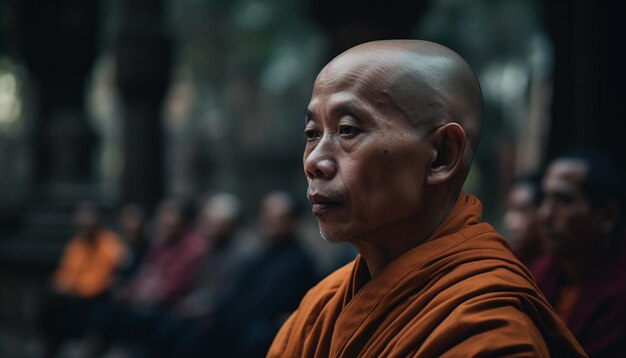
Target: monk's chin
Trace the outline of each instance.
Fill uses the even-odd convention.
[[[320,229],[320,234],[322,238],[326,241],[330,243],[340,243],[349,242],[350,240],[349,236],[345,233],[341,232],[331,232]]]

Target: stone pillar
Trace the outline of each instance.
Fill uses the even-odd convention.
[[[623,148],[623,134],[626,129],[625,121],[626,109],[622,104],[624,94],[623,85],[626,80],[625,52],[616,50],[623,41],[623,19],[622,2],[578,0],[565,4],[554,1],[543,2],[545,24],[554,47],[553,98],[551,109],[552,118],[548,146],[548,159],[572,145],[588,145],[598,147],[612,154],[618,163],[622,163],[622,169],[626,171],[626,152]]]
[[[147,0],[126,0],[119,3],[120,24],[115,45],[116,69],[116,82],[121,96],[123,144],[123,165],[121,183],[121,203],[133,202],[142,205],[145,209],[151,211],[164,194],[165,162],[164,158],[165,148],[162,120],[161,116],[162,102],[168,88],[172,63],[172,44],[163,28],[163,10],[161,1]]]
[[[94,154],[97,147],[97,137],[90,125],[85,108],[85,86],[98,50],[99,7],[97,2],[77,0],[44,1],[38,0],[11,1],[10,12],[11,56],[24,67],[26,85],[28,89],[27,116],[23,118],[27,134],[26,146],[29,152],[27,163],[28,173],[24,180],[29,190],[19,207],[11,232],[0,231],[0,263],[17,271],[25,269],[47,279],[49,273],[56,265],[64,244],[72,235],[72,213],[76,202],[80,200],[98,201],[94,175]],[[26,297],[41,297],[37,293]]]
[[[26,65],[36,97],[36,109],[31,128],[33,151],[33,200],[70,201],[93,196],[93,153],[97,146],[97,139],[87,119],[85,108],[85,80],[90,72],[97,52],[98,8],[97,3],[78,0],[65,0],[53,2],[24,0],[17,5],[18,29],[22,36],[19,42],[19,54]]]

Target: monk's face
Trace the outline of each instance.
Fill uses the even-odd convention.
[[[517,184],[510,190],[507,200],[507,209],[503,221],[504,227],[508,234],[513,247],[518,247],[522,246],[526,243],[537,240],[539,235],[537,221],[537,206],[534,198],[535,194],[535,190],[530,184]]]
[[[547,249],[556,255],[575,256],[585,253],[593,246],[595,241],[601,236],[598,223],[593,213],[592,207],[583,190],[583,182],[587,171],[587,167],[584,162],[575,160],[558,160],[550,165],[542,183],[544,194],[544,199],[539,210],[539,216],[542,231],[546,239]]]
[[[308,181],[308,197],[312,204],[312,210],[318,221],[322,235],[330,241],[351,241],[369,234],[383,234],[395,224],[414,219],[423,206],[422,199],[425,182],[426,138],[391,101],[388,79],[395,75],[393,69],[353,56],[345,56],[330,63],[320,74],[315,82],[305,121],[306,144],[303,157],[304,170]]]

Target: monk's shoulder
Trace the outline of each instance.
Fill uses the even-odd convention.
[[[492,228],[477,233],[459,247],[457,251],[450,254],[455,258],[456,264],[450,271],[460,274],[464,279],[465,284],[473,284],[479,286],[488,285],[493,285],[492,278],[499,278],[513,286],[526,289],[530,288],[534,289],[535,283],[530,271],[518,260],[512,252],[508,243],[499,233]],[[498,286],[502,289],[510,285]]]
[[[497,293],[505,296],[511,294],[516,295],[520,292],[524,292],[533,296],[540,296],[533,277],[528,269],[513,255],[507,242],[500,234],[487,224],[461,233],[463,237],[457,244],[431,261],[431,267],[425,271],[438,278],[432,287],[444,293],[455,292],[453,297],[470,299],[473,295],[493,294]]]
[[[459,235],[465,239],[456,247],[446,253],[452,255],[458,254],[469,257],[473,260],[493,260],[505,262],[512,267],[516,267],[523,266],[519,260],[515,257],[507,240],[488,223],[484,222],[473,226],[459,233]]]

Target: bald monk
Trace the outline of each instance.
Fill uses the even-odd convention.
[[[460,192],[479,141],[482,110],[482,100],[478,81],[468,65],[458,54],[443,46],[425,41],[398,40],[371,42],[352,48],[331,61],[317,76],[305,118],[306,144],[303,159],[312,211],[317,218],[322,236],[330,242],[350,242],[360,253],[354,261],[334,272],[309,291],[278,333],[268,353],[268,357],[345,357],[532,356],[587,356],[581,347],[539,291],[527,269],[513,256],[507,243],[489,224],[480,222],[482,207],[478,199]]]

